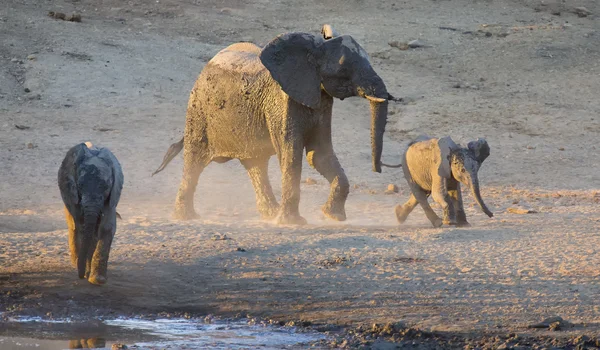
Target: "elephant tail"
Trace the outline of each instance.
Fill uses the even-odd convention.
[[[182,138],[179,142],[173,143],[169,148],[163,159],[163,161],[157,170],[152,173],[152,176],[162,171],[170,162],[183,148],[184,142],[184,138]]]
[[[392,165],[386,164],[382,162],[380,164],[383,166],[391,168],[398,168],[402,167],[402,163],[396,165]]]

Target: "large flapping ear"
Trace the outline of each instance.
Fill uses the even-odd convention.
[[[77,208],[80,203],[80,196],[77,184],[77,170],[85,158],[86,156],[87,147],[85,143],[80,143],[69,150],[62,162],[58,174],[58,183],[62,198],[65,205],[70,214],[75,218],[79,218],[79,213],[77,213]]]
[[[490,154],[490,148],[486,140],[482,138],[480,138],[476,141],[472,141],[468,143],[468,149],[475,155],[475,159],[481,164]]]
[[[111,151],[106,148],[101,148],[98,153],[98,157],[104,160],[111,167],[113,178],[113,183],[108,201],[110,208],[116,208],[117,205],[120,199],[121,192],[123,187],[124,180],[121,165]]]
[[[324,40],[319,37],[305,33],[287,33],[278,36],[268,44],[264,48],[259,56],[262,63],[269,71],[274,80],[278,82],[284,92],[297,102],[307,107],[315,109],[320,106],[321,90],[321,80],[318,72],[316,59],[315,55],[319,55],[318,45]]]
[[[447,178],[451,178],[451,155],[452,151],[457,149],[458,147],[449,136],[437,140],[437,148],[434,147],[434,152],[436,153],[434,156],[435,163],[438,168],[438,173],[440,177]]]
[[[340,35],[332,26],[328,24],[324,24],[321,30],[321,34],[322,34],[324,39],[326,40],[334,38]]]

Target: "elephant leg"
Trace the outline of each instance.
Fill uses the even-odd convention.
[[[282,194],[281,203],[277,219],[278,224],[288,224],[303,225],[308,222],[299,214],[300,190],[300,185],[302,166],[302,156],[303,146],[300,141],[283,141],[277,152],[280,164],[282,175]]]
[[[114,211],[105,214],[100,223],[99,232],[99,238],[95,242],[95,247],[92,258],[90,260],[90,272],[87,278],[89,283],[97,285],[102,285],[106,283],[107,279],[107,271],[109,255],[112,242],[116,228],[116,211]]]
[[[406,220],[408,216],[419,202],[418,201],[412,192],[411,195],[409,199],[403,204],[405,205],[397,205],[395,208],[395,212],[397,220],[401,225]]]
[[[442,225],[442,221],[439,217],[433,210],[429,204],[428,199],[429,193],[425,191],[416,185],[411,185],[411,190],[414,196],[417,200],[423,209],[427,217],[434,227],[439,227]]]
[[[273,192],[268,176],[268,167],[269,157],[240,160],[247,171],[253,185],[256,195],[257,208],[263,219],[268,220],[274,218],[279,210],[279,206]]]
[[[456,218],[457,226],[463,227],[467,227],[472,226],[468,222],[466,216],[463,203],[461,191],[460,184],[457,183],[456,189],[450,190],[448,191],[449,195],[454,203],[454,205],[456,212]]]
[[[456,225],[455,208],[452,200],[449,194],[446,181],[440,181],[439,183],[434,179],[432,186],[432,196],[435,201],[442,207],[443,213],[443,224],[450,225]]]
[[[190,142],[184,149],[184,164],[183,175],[179,190],[176,198],[174,218],[180,220],[186,220],[195,219],[199,217],[194,208],[194,195],[198,182],[199,177],[203,170],[210,162],[210,160],[205,149],[200,149],[199,145],[194,144]]]
[[[68,236],[71,263],[75,267],[77,267],[77,259],[78,255],[77,244],[77,238],[76,227],[74,219],[65,206],[64,209],[66,219],[68,227],[68,231],[69,237]]]
[[[341,221],[346,221],[345,202],[349,193],[349,182],[330,144],[323,149],[307,147],[307,157],[309,164],[328,180],[330,184],[330,192],[328,200],[322,208],[323,213],[328,217],[334,220]]]

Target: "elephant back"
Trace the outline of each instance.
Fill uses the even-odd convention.
[[[218,69],[234,73],[243,73],[249,75],[257,75],[266,69],[259,59],[261,48],[252,43],[243,42],[231,45],[217,53],[207,64]]]

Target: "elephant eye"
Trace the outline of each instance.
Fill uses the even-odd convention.
[[[461,173],[465,173],[466,169],[465,171],[465,168],[462,168],[461,171]]]

